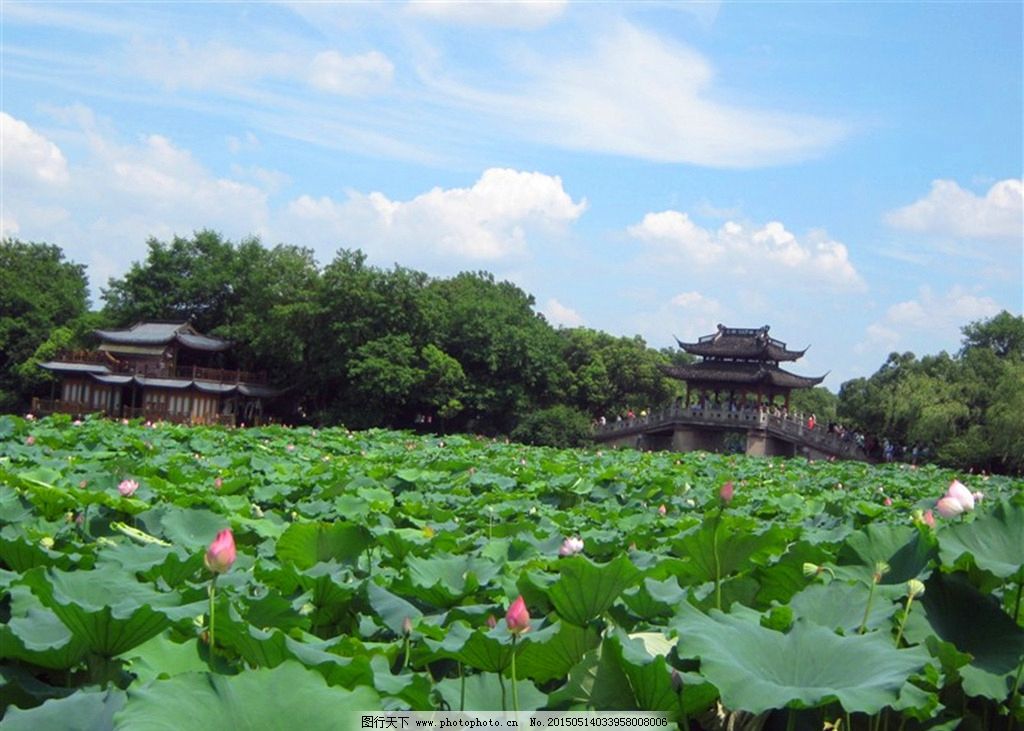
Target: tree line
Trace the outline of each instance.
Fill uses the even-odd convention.
[[[389,269],[371,266],[359,250],[339,250],[332,261],[321,267],[310,249],[289,245],[266,247],[256,237],[234,243],[209,230],[186,238],[147,241],[147,256],[101,290],[102,307],[90,308],[85,266],[67,261],[58,246],[5,239],[0,246],[0,411],[24,410],[32,396],[48,393],[50,375],[37,366],[63,349],[90,347],[92,329],[126,327],[140,320],[191,321],[198,330],[236,342],[222,365],[266,372],[273,383],[288,388],[278,407],[287,420],[360,427],[379,426],[502,434],[528,442],[570,446],[585,444],[593,419],[668,404],[681,393],[681,384],[664,376],[658,366],[688,359],[678,350],[649,348],[641,337],[617,337],[588,328],[555,328],[536,312],[532,295],[481,270],[442,279],[396,265]],[[932,459],[957,467],[1024,472],[1024,318],[1004,312],[988,321],[966,325],[961,352],[921,357],[893,353],[874,375],[845,382],[837,395],[823,388],[794,393],[792,407],[902,445],[916,445]]]

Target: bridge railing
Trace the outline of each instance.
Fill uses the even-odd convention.
[[[706,409],[695,405],[690,407],[670,406],[639,417],[596,425],[594,430],[596,436],[610,436],[615,434],[636,433],[675,423],[684,423],[699,426],[715,426],[729,428],[762,429],[806,446],[814,447],[829,453],[853,456],[863,456],[863,450],[852,437],[845,437],[818,426],[809,429],[805,420],[794,416],[772,414],[765,411],[746,409]]]

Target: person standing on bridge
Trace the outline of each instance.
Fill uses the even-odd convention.
[[[816,416],[812,413],[807,420],[807,428],[810,430],[814,430],[816,423]]]

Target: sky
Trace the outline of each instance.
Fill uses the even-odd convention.
[[[146,242],[212,228],[234,242],[256,235],[268,246],[284,243],[310,247],[324,266],[343,248],[364,250],[373,265],[410,267],[439,277],[483,269],[528,291],[551,324],[634,336],[659,349],[729,327],[771,326],[771,335],[808,354],[790,370],[818,377],[835,392],[845,380],[874,373],[893,350],[921,355],[958,351],[964,324],[1024,308],[1024,68],[1021,2],[684,2],[72,3],[1,1],[0,6],[0,229],[4,236],[59,245],[69,260],[86,265],[96,307],[103,287],[146,256]]]

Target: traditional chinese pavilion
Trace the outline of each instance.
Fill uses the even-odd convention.
[[[233,345],[228,341],[202,334],[188,323],[139,322],[127,330],[94,330],[99,342],[97,350],[64,353],[56,359],[39,365],[60,376],[60,399],[34,399],[33,410],[38,413],[62,412],[76,414],[101,413],[114,417],[139,417],[191,423],[259,423],[263,417],[264,401],[279,394],[279,390],[267,386],[265,375],[219,367],[225,352]]]
[[[662,370],[668,375],[686,382],[685,403],[688,407],[694,397],[697,403],[713,403],[720,407],[773,404],[780,397],[788,411],[790,394],[793,389],[810,388],[821,383],[825,377],[805,377],[788,372],[780,367],[779,363],[795,361],[802,357],[807,350],[789,350],[785,343],[769,336],[769,325],[756,329],[728,328],[719,324],[715,333],[702,337],[695,343],[676,341],[684,351],[701,359],[696,363],[685,365],[663,366]]]

